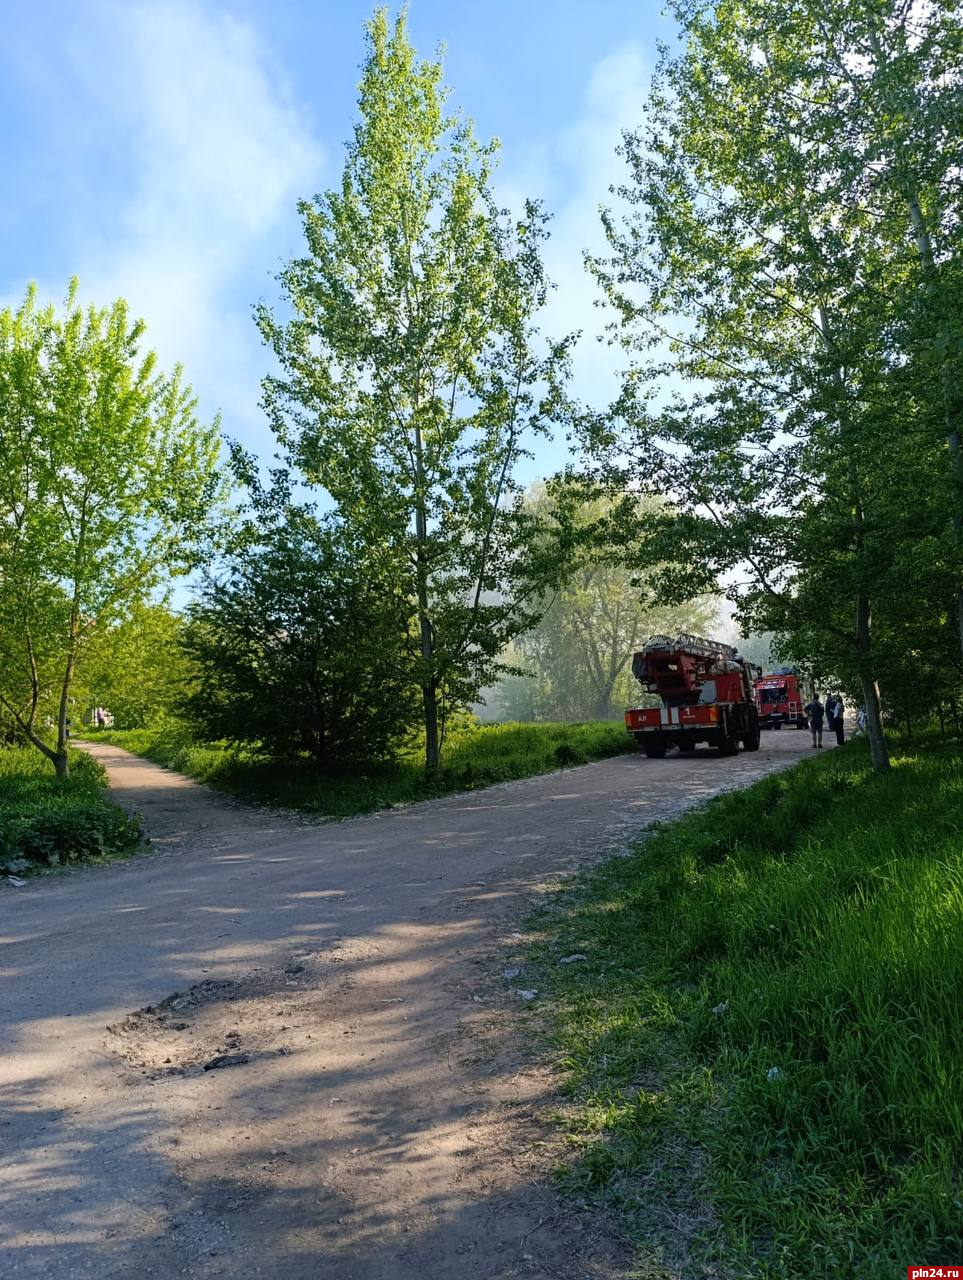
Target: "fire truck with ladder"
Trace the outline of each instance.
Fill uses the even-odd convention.
[[[682,751],[689,751],[704,741],[724,755],[736,754],[740,741],[747,752],[760,748],[760,728],[754,686],[761,670],[741,657],[732,646],[683,632],[674,639],[663,635],[652,636],[633,659],[632,671],[646,692],[659,695],[662,705],[657,708],[629,708],[625,714],[626,727],[650,758],[663,758],[670,744]]]

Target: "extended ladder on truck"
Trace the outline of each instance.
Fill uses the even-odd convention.
[[[660,696],[662,707],[637,707],[627,709],[624,722],[649,757],[662,758],[671,744],[686,752],[704,741],[726,756],[737,752],[740,741],[745,750],[756,751],[760,743],[759,720],[755,702],[754,684],[760,670],[739,656],[734,646],[686,633],[673,637],[653,635],[633,659],[633,672],[647,692]]]
[[[720,655],[729,659],[737,659],[737,651],[733,646],[717,641],[705,639],[690,633],[682,632],[673,640],[663,636],[650,638],[645,647],[644,651],[648,651],[658,640],[658,647],[683,650],[690,654],[714,657]]]

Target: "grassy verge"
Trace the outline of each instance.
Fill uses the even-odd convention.
[[[285,806],[320,815],[342,817],[427,798],[476,788],[604,758],[634,749],[634,743],[619,721],[581,724],[525,724],[481,725],[458,731],[448,739],[441,769],[433,779],[426,780],[419,756],[414,752],[391,765],[348,777],[321,776],[307,761],[279,762],[264,758],[250,748],[194,742],[185,726],[170,725],[160,730],[104,731],[98,737],[218,788],[262,803]]]
[[[573,1151],[559,1178],[616,1208],[641,1244],[644,1275],[891,1280],[912,1265],[963,1262],[963,761],[958,751],[932,745],[899,754],[890,777],[875,777],[858,741],[660,828],[629,857],[611,861],[564,890],[542,918],[526,981],[546,997],[544,1015],[567,1081],[570,1100],[559,1118]],[[587,957],[565,966],[557,961],[575,952]]]
[[[71,754],[71,777],[58,781],[50,764],[32,747],[0,747],[0,868],[15,874],[80,861],[94,861],[129,852],[140,843],[140,823],[105,798],[106,777],[101,767],[80,751]]]

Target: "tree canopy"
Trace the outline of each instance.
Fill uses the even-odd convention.
[[[626,502],[635,518],[656,506],[651,500],[627,500],[624,495],[580,496],[555,487],[534,492],[529,500],[545,522],[560,515],[572,541],[565,573],[556,588],[543,599],[544,612],[537,624],[514,641],[513,662],[527,674],[508,676],[493,694],[499,707],[514,719],[584,720],[620,718],[627,703],[640,701],[641,692],[631,670],[632,655],[652,633],[688,631],[704,634],[713,627],[716,601],[709,595],[681,605],[659,605],[652,594],[652,573],[628,564],[620,533]]]
[[[218,490],[218,423],[204,426],[195,417],[195,400],[178,367],[168,374],[157,371],[154,355],[142,351],[145,324],[131,319],[123,300],[107,308],[81,307],[74,281],[61,311],[39,307],[32,287],[19,308],[0,311],[0,704],[4,715],[64,774],[67,770],[67,744],[74,678],[93,637],[124,617],[168,578],[191,568]]]
[[[190,685],[191,673],[182,646],[183,618],[164,601],[142,600],[133,603],[120,622],[99,629],[88,639],[75,684],[76,703],[85,717],[99,705],[113,714],[115,728],[122,730],[154,726],[173,716]]]
[[[670,497],[670,508],[648,520],[647,553],[664,561],[663,598],[685,599],[723,576],[744,628],[777,632],[792,652],[841,675],[866,707],[875,764],[886,767],[877,683],[887,662],[882,639],[897,634],[884,620],[911,617],[940,628],[953,627],[961,569],[959,541],[950,534],[958,505],[955,431],[960,338],[959,195],[949,177],[960,161],[960,22],[949,6],[820,4],[797,0],[774,11],[756,0],[719,4],[687,0],[672,6],[684,35],[680,52],[666,51],[652,87],[644,127],[624,140],[632,180],[622,192],[631,207],[626,219],[606,216],[612,256],[594,264],[634,364],[614,407],[587,417],[586,439],[609,476]],[[927,145],[940,135],[940,159],[927,160]],[[921,240],[917,212],[929,228]]]

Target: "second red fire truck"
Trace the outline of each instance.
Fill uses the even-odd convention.
[[[754,686],[760,674],[759,668],[741,658],[732,646],[685,633],[673,638],[662,635],[653,636],[633,658],[633,672],[646,692],[660,696],[662,707],[628,709],[625,714],[626,727],[650,758],[662,758],[671,744],[686,752],[704,741],[726,755],[736,754],[740,743],[746,751],[756,751],[760,744],[760,730]]]
[[[761,728],[781,729],[784,724],[801,730],[808,727],[805,704],[813,695],[812,690],[793,668],[779,668],[774,673],[765,675],[755,682],[756,702]]]

